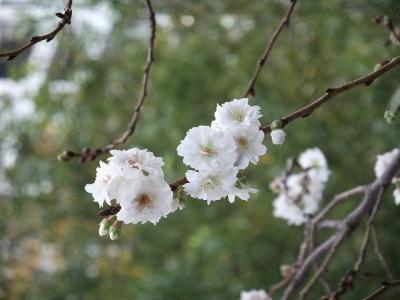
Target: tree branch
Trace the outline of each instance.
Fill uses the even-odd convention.
[[[334,97],[345,92],[361,85],[369,86],[378,78],[387,72],[395,67],[400,64],[400,56],[394,58],[389,61],[385,61],[380,63],[380,67],[374,71],[366,75],[346,83],[339,86],[327,89],[324,95],[323,95],[309,104],[286,116],[279,119],[281,120],[282,128],[297,119],[306,117],[312,114],[314,111]],[[270,132],[272,123],[268,126],[261,128],[265,133]]]
[[[396,287],[400,286],[400,280],[392,280],[394,281],[390,281],[382,282],[382,287],[377,290],[368,296],[362,299],[363,300],[371,300],[376,299],[390,289],[394,287]]]
[[[373,21],[377,24],[382,24],[384,28],[388,30],[389,32],[389,38],[390,40],[395,46],[400,48],[400,36],[397,32],[394,25],[392,20],[387,16],[375,16],[373,19]]]
[[[17,57],[21,53],[26,50],[30,48],[37,43],[44,41],[49,42],[54,39],[59,32],[67,25],[71,24],[72,14],[72,0],[68,0],[66,5],[64,9],[64,13],[59,12],[54,15],[61,19],[55,28],[50,32],[46,34],[42,35],[32,36],[28,42],[24,45],[14,50],[0,53],[0,58],[7,58],[7,60],[11,60]]]
[[[367,215],[377,202],[381,192],[384,192],[389,185],[393,177],[397,175],[400,169],[400,151],[394,158],[383,175],[375,180],[370,184],[366,188],[364,197],[360,204],[344,218],[342,219],[341,224],[335,234],[330,237],[321,244],[306,257],[302,265],[293,277],[293,279],[285,291],[282,300],[290,300],[297,289],[304,280],[309,272],[310,269],[319,258],[329,251],[333,252],[337,251],[338,247],[342,241],[350,236],[358,226],[362,218]],[[334,254],[328,254],[325,260],[326,262],[320,267],[325,268]]]
[[[243,96],[243,97],[254,96],[255,94],[255,84],[261,71],[261,70],[267,61],[270,53],[278,37],[284,28],[288,26],[290,21],[290,18],[296,4],[297,0],[290,0],[290,3],[285,14],[280,22],[278,26],[273,33],[267,44],[267,46],[264,52],[261,57],[258,61],[253,75]]]
[[[380,248],[379,242],[375,226],[372,226],[372,239],[374,247],[374,252],[379,261],[383,268],[386,273],[387,278],[390,280],[394,280],[394,276],[389,267],[384,257]]]
[[[68,161],[74,158],[80,158],[80,162],[82,163],[93,160],[100,155],[108,152],[125,143],[128,139],[135,131],[137,123],[139,119],[140,113],[147,95],[148,84],[151,66],[154,60],[154,46],[156,31],[156,25],[155,14],[150,0],[146,0],[146,4],[148,12],[148,17],[150,28],[150,33],[147,56],[147,60],[143,71],[142,84],[141,90],[131,118],[128,124],[126,131],[118,138],[111,143],[105,146],[94,149],[84,148],[79,152],[68,150],[64,151],[58,158],[63,161]]]

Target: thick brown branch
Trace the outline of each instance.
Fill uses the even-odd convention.
[[[382,201],[383,191],[382,187],[377,197],[377,199],[372,211],[369,217],[366,225],[366,229],[361,247],[360,246],[359,254],[353,268],[344,275],[339,282],[338,286],[334,293],[331,293],[322,299],[326,300],[333,299],[337,300],[343,295],[350,289],[354,287],[355,280],[356,280],[359,274],[360,269],[365,259],[368,247],[369,242],[371,237],[371,233],[375,216],[379,209],[380,205]]]
[[[14,50],[0,53],[0,58],[7,58],[7,60],[11,60],[18,56],[22,52],[30,48],[37,43],[44,41],[49,42],[54,39],[57,34],[67,25],[71,24],[72,14],[72,0],[68,0],[64,9],[64,13],[59,12],[55,15],[61,19],[58,23],[56,27],[50,32],[46,34],[42,35],[32,36],[28,42],[24,45]]]
[[[321,244],[306,257],[303,264],[296,273],[287,289],[286,289],[282,298],[284,300],[291,299],[296,290],[303,282],[314,263],[329,251],[332,252],[337,251],[339,245],[343,240],[348,238],[358,226],[362,218],[369,213],[376,203],[378,201],[380,193],[385,191],[387,187],[390,183],[393,177],[397,175],[400,169],[400,151],[394,158],[392,162],[384,174],[366,187],[364,198],[358,206],[352,211],[341,221],[341,225],[338,229],[337,232]],[[326,263],[322,263],[321,267],[325,269],[333,254],[329,254],[325,259]]]
[[[285,14],[280,22],[278,26],[273,33],[267,44],[267,46],[264,52],[261,57],[258,61],[253,75],[243,96],[243,97],[254,96],[255,94],[255,84],[261,71],[261,70],[267,61],[269,55],[279,35],[285,27],[289,25],[291,15],[293,11],[296,4],[297,0],[290,0],[289,6]]]
[[[154,60],[154,48],[156,32],[156,25],[155,14],[150,0],[146,0],[146,4],[148,12],[148,16],[150,28],[150,33],[147,56],[147,60],[143,71],[142,84],[140,94],[133,111],[133,113],[126,130],[122,135],[111,143],[105,146],[96,149],[84,148],[81,152],[77,152],[69,150],[64,151],[59,157],[59,160],[68,161],[75,157],[80,158],[80,162],[82,163],[93,160],[100,155],[108,152],[125,143],[128,139],[135,131],[137,123],[139,119],[140,113],[147,95],[148,84],[151,66]]]

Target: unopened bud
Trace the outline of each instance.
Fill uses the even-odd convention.
[[[393,123],[393,122],[395,118],[395,114],[391,111],[387,110],[386,112],[385,110],[384,117],[389,124]]]
[[[282,145],[285,141],[286,133],[281,129],[278,129],[271,131],[270,136],[271,134],[272,143],[278,145]]]
[[[293,266],[286,264],[282,265],[280,267],[281,274],[283,278],[288,278],[292,277],[292,276],[296,270],[295,269]]]
[[[121,234],[121,232],[122,222],[118,221],[115,221],[111,226],[109,230],[109,235],[111,240],[115,240],[119,238]]]
[[[393,30],[393,24],[392,22],[388,16],[384,16],[383,19],[383,24],[385,28],[386,26],[386,28],[391,30],[392,28]]]
[[[109,230],[111,226],[116,219],[116,218],[117,217],[113,216],[109,218],[105,218],[100,222],[99,227],[99,235],[102,236],[103,236],[109,233]]]
[[[283,126],[283,124],[281,120],[276,120],[272,122],[271,126],[271,130],[281,129]]]

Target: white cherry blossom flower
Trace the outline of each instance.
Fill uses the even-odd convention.
[[[232,138],[235,142],[236,146],[236,150],[237,160],[234,165],[240,169],[244,169],[248,167],[249,163],[257,164],[260,156],[266,154],[267,148],[263,145],[264,133],[257,127],[238,127],[234,129],[227,129],[226,134]]]
[[[121,206],[121,210],[117,214],[117,219],[127,224],[130,223],[134,224],[150,222],[155,224],[163,217],[167,216],[172,210],[172,206],[173,194],[169,186],[159,174],[151,174],[147,176],[138,173],[137,175],[126,179],[120,184],[119,202]]]
[[[128,150],[111,150],[109,153],[113,155],[108,160],[110,164],[114,164],[120,167],[125,171],[129,171],[131,169],[137,169],[149,173],[156,172],[163,173],[162,168],[164,165],[162,158],[156,156],[151,152],[146,149],[142,150],[143,149],[133,148]]]
[[[243,98],[241,99],[235,99],[229,102],[226,102],[221,105],[217,105],[217,108],[215,114],[215,120],[212,124],[212,126],[222,129],[229,128],[233,128],[239,126],[251,126],[260,127],[260,122],[258,119],[262,116],[259,106],[252,106],[248,104],[248,98]]]
[[[231,189],[231,190],[228,195],[228,199],[230,203],[234,203],[236,197],[237,197],[242,200],[247,201],[250,197],[250,193],[257,193],[258,191],[259,190],[246,186],[241,186],[237,187],[233,186]]]
[[[199,126],[193,128],[188,131],[185,137],[177,148],[178,155],[183,156],[183,162],[187,165],[198,170],[202,170],[210,168],[220,168],[233,166],[236,159],[235,145],[233,140],[220,131],[218,131],[208,126]]]
[[[223,169],[213,169],[202,171],[197,172],[197,171],[190,170],[186,172],[186,177],[188,181],[184,186],[184,191],[192,197],[199,199],[206,200],[209,205],[211,201],[219,200],[224,197],[231,193],[232,189],[237,179],[238,168],[225,168]]]
[[[273,144],[280,145],[282,145],[285,141],[286,133],[281,129],[275,129],[277,130],[272,130],[270,134],[271,138]]]
[[[381,177],[388,167],[392,162],[394,158],[398,153],[399,149],[395,148],[393,150],[380,155],[377,155],[376,163],[374,168],[376,177]]]
[[[272,300],[272,299],[265,291],[265,290],[260,289],[262,290],[254,290],[246,291],[242,291],[240,295],[240,300]]]
[[[91,193],[94,199],[94,201],[98,203],[101,208],[104,203],[111,204],[111,201],[114,197],[109,193],[108,189],[110,184],[112,184],[115,179],[120,173],[120,169],[113,165],[107,164],[101,161],[99,162],[100,166],[96,170],[96,177],[95,182],[91,184],[87,184],[85,187],[86,192]]]

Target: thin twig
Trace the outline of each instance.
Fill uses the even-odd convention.
[[[377,290],[368,296],[362,299],[363,300],[371,300],[376,299],[387,291],[391,289],[392,288],[400,286],[400,280],[394,280],[392,281],[382,282],[382,287],[381,287]]]
[[[341,244],[345,237],[344,235],[338,235],[333,242],[328,253],[320,267],[319,267],[303,290],[300,293],[300,299],[302,300],[306,298],[309,292],[314,285],[317,281],[322,275],[325,272],[331,261],[334,257],[339,248],[340,244]]]
[[[373,19],[373,21],[377,24],[382,24],[384,28],[386,28],[389,32],[389,38],[392,43],[397,47],[400,47],[400,36],[397,32],[392,20],[387,16],[375,16]]]
[[[11,60],[17,57],[21,53],[26,50],[30,48],[37,43],[44,41],[49,42],[54,39],[59,32],[67,25],[71,24],[72,14],[72,0],[68,0],[64,9],[64,13],[59,12],[55,14],[58,18],[62,19],[58,23],[56,27],[50,32],[46,34],[42,35],[32,36],[28,42],[24,45],[14,50],[4,52],[0,53],[0,58],[7,58],[7,60]]]
[[[84,148],[81,152],[77,152],[69,150],[64,151],[58,158],[63,161],[68,161],[74,158],[80,158],[80,163],[93,160],[100,155],[108,152],[125,143],[128,139],[135,131],[137,123],[139,119],[140,113],[147,95],[148,84],[151,66],[154,60],[154,48],[156,33],[156,25],[155,14],[150,0],[146,0],[146,4],[148,12],[148,17],[150,28],[150,33],[147,56],[147,60],[143,72],[141,91],[133,112],[132,116],[128,124],[126,131],[118,138],[111,143],[105,146],[96,149]]]
[[[291,15],[293,11],[296,4],[297,0],[290,0],[290,3],[287,9],[285,14],[269,40],[266,48],[260,59],[258,60],[256,68],[243,96],[243,97],[254,96],[255,94],[255,84],[261,71],[261,70],[267,61],[270,53],[279,35],[285,27],[289,25]]]
[[[374,71],[366,75],[346,83],[339,86],[327,89],[325,93],[320,97],[309,104],[303,107],[296,111],[291,113],[284,117],[280,118],[282,128],[297,119],[306,117],[310,115],[317,109],[335,96],[336,96],[361,85],[370,86],[376,79],[395,67],[400,64],[400,56],[394,58],[389,61],[385,61],[380,63],[380,67]],[[268,126],[261,128],[265,133],[270,132],[272,123]]]
[[[384,257],[380,248],[379,242],[375,226],[372,226],[372,239],[374,247],[374,252],[379,261],[383,268],[385,272],[388,279],[389,280],[394,280],[394,276],[387,263],[385,258]]]
[[[314,224],[316,225],[336,206],[343,201],[353,196],[364,192],[365,190],[365,186],[359,186],[349,190],[336,195],[313,220]]]

